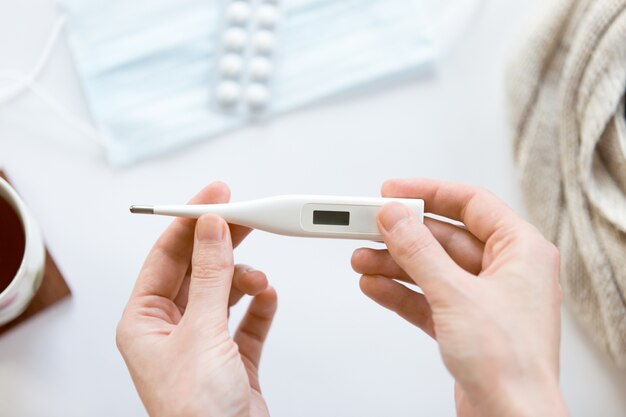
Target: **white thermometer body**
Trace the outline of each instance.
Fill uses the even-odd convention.
[[[400,202],[410,208],[421,221],[423,221],[424,207],[424,200],[416,199],[349,197],[299,195],[288,195],[226,204],[186,205],[170,206],[165,205],[145,206],[131,206],[131,212],[135,213],[150,214],[197,218],[205,214],[217,214],[229,223],[240,225],[273,233],[290,236],[315,237],[382,241],[377,225],[376,215],[384,204],[394,201]]]

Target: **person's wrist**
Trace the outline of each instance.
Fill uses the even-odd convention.
[[[168,417],[172,416],[183,417],[196,417],[213,416],[236,417],[249,417],[249,404],[245,401],[232,401],[232,399],[215,400],[207,402],[201,401],[195,401],[195,399],[191,399],[183,403],[175,410],[165,411],[161,413],[156,413],[154,417]],[[180,398],[174,400],[180,402]]]
[[[547,416],[562,417],[568,416],[565,406],[557,379],[552,377],[546,377],[542,380],[538,380],[531,385],[520,387],[511,386],[512,388],[505,397],[504,407],[509,406],[511,411],[510,416],[515,417]],[[496,415],[506,415],[508,414],[497,413]],[[506,408],[501,409],[506,411]]]
[[[547,366],[535,370],[531,373],[492,381],[493,385],[489,386],[484,386],[474,391],[472,396],[476,405],[483,411],[483,415],[488,416],[521,417],[544,416],[565,417],[568,413],[563,399],[558,380],[558,376]]]
[[[513,409],[515,413],[511,415],[516,417],[545,416],[565,417],[568,415],[559,385],[556,381],[540,386],[536,386],[516,397],[514,393],[511,397],[514,404]]]

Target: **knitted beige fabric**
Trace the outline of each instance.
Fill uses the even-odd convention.
[[[531,218],[551,241],[561,249],[562,263],[561,281],[566,300],[593,337],[621,367],[626,368],[626,120],[624,100],[626,89],[626,0],[544,0],[524,33],[525,40],[515,52],[507,74],[508,101],[514,133],[515,160],[520,173],[523,192]]]

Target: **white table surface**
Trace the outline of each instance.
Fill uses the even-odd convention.
[[[115,327],[146,252],[169,220],[131,217],[126,210],[131,202],[184,201],[211,180],[222,179],[231,185],[235,200],[287,193],[376,195],[384,178],[425,176],[459,180],[488,187],[519,211],[523,210],[512,164],[503,93],[503,68],[515,29],[536,1],[490,0],[480,12],[472,26],[441,63],[436,73],[389,89],[305,109],[267,124],[234,132],[162,158],[125,170],[110,170],[96,145],[57,119],[36,98],[27,95],[0,110],[0,165],[6,169],[41,225],[50,248],[73,291],[72,298],[0,338],[0,416],[128,416],[145,414],[114,342]],[[364,297],[358,289],[358,276],[349,269],[350,254],[359,243],[286,238],[255,232],[236,253],[236,259],[266,271],[279,293],[279,312],[266,347],[261,370],[262,387],[273,416],[454,416],[453,381],[442,364],[435,345],[427,336]],[[626,416],[626,379],[585,336],[583,331],[565,310],[562,339],[562,387],[573,416]],[[0,0],[0,69],[29,69],[34,64],[56,15],[51,0]],[[63,42],[55,51],[41,82],[81,117],[88,117],[66,46]]]

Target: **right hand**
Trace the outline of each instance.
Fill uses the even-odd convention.
[[[358,249],[352,257],[353,269],[363,275],[360,284],[364,293],[383,306],[395,312],[437,340],[444,363],[456,380],[455,390],[458,415],[465,416],[562,416],[567,415],[558,384],[559,360],[561,291],[559,283],[559,251],[533,227],[514,214],[507,206],[487,191],[465,185],[429,180],[395,180],[386,182],[382,190],[383,197],[422,198],[430,212],[463,222],[467,229],[430,219],[422,224],[408,208],[398,203],[387,204],[379,213],[378,224],[388,250]],[[423,294],[411,290],[399,283],[395,279],[417,284],[423,290]]]

